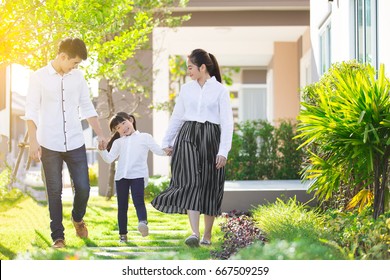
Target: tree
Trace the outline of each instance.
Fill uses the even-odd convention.
[[[315,190],[318,197],[323,200],[328,200],[343,187],[352,190],[353,196],[350,205],[373,203],[374,211],[373,215],[375,219],[388,208],[389,180],[390,168],[389,164],[390,158],[390,101],[389,96],[390,82],[385,76],[384,66],[382,64],[377,74],[373,66],[357,63],[353,61],[333,65],[331,69],[316,83],[305,88],[303,107],[298,117],[299,121],[298,130],[301,133],[297,136],[305,142],[299,147],[307,147],[311,155],[308,163],[303,171],[303,179],[312,179],[311,191]],[[369,197],[373,197],[373,202]]]

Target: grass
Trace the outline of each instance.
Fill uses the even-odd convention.
[[[88,226],[89,232],[89,238],[84,240],[77,237],[70,219],[72,204],[71,199],[63,200],[63,210],[65,233],[65,237],[67,245],[66,249],[56,250],[52,249],[49,225],[50,220],[47,206],[40,204],[28,196],[23,196],[7,207],[0,208],[0,218],[2,222],[0,229],[0,260],[19,259],[161,259],[206,260],[211,258],[209,251],[219,249],[221,242],[222,234],[218,225],[219,219],[215,221],[213,232],[213,245],[209,247],[189,248],[184,244],[184,240],[190,233],[187,215],[173,214],[165,214],[156,210],[147,202],[147,206],[150,235],[143,238],[137,230],[138,223],[134,208],[131,202],[129,206],[128,243],[123,245],[118,242],[117,211],[116,199],[107,200],[103,197],[91,197],[88,204],[87,213],[84,219]]]

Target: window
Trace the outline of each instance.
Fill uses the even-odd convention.
[[[331,24],[329,23],[325,25],[325,26],[320,34],[320,73],[321,75],[325,73],[330,67],[331,63]]]
[[[239,121],[254,120],[260,120],[258,119],[267,120],[267,90],[266,86],[256,85],[250,86],[246,85],[246,86],[242,88],[241,93],[240,100]]]
[[[368,63],[377,68],[377,0],[355,0],[355,17],[354,15],[355,23],[355,57],[359,62],[364,63]]]

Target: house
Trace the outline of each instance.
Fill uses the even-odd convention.
[[[355,59],[360,62],[365,63],[369,63],[378,69],[380,64],[387,66],[386,71],[388,77],[390,73],[390,40],[387,34],[387,29],[390,24],[390,18],[387,13],[390,9],[390,1],[384,0],[310,0],[310,31],[314,60],[312,64],[316,79],[326,72],[332,63]]]

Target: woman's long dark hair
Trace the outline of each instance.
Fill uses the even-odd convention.
[[[208,72],[211,76],[215,76],[216,80],[222,83],[221,75],[219,65],[214,55],[211,54],[202,49],[196,49],[192,51],[192,52],[188,57],[191,62],[198,67],[199,67],[203,64],[205,65]]]
[[[109,126],[110,130],[113,134],[108,142],[107,146],[107,150],[110,151],[111,148],[113,143],[116,139],[120,138],[120,134],[119,133],[115,131],[115,128],[121,123],[126,120],[132,121],[134,129],[136,130],[136,121],[134,116],[132,115],[130,115],[125,112],[119,112],[113,116],[110,120],[109,122]]]

